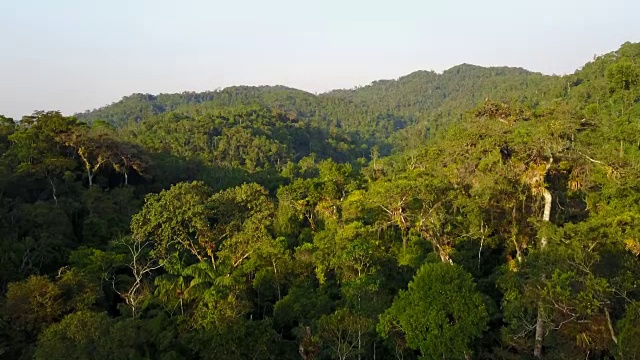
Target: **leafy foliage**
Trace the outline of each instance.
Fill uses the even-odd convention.
[[[379,328],[384,337],[397,329],[405,335],[407,346],[419,350],[424,358],[461,358],[469,351],[471,341],[480,336],[485,329],[488,318],[486,309],[481,296],[475,289],[471,276],[458,266],[439,263],[433,264],[427,263],[419,269],[406,292],[401,291],[391,306],[381,317]]]
[[[316,95],[284,87],[234,87],[210,92],[154,95],[134,94],[104,108],[69,117],[57,112],[37,112],[18,121],[0,116],[0,356],[13,359],[372,359],[461,358],[630,359],[638,357],[640,282],[640,44],[625,43],[617,51],[597,57],[571,76],[546,76],[515,68],[486,68],[463,64],[439,74],[424,71],[354,89]]]

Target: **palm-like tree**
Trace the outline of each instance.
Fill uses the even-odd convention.
[[[184,302],[186,299],[186,293],[188,281],[187,277],[189,276],[186,271],[187,268],[184,259],[180,259],[177,254],[168,259],[164,266],[167,273],[159,276],[155,280],[156,289],[155,293],[163,302],[165,304],[173,310],[178,306],[180,307],[181,315],[184,315]]]
[[[218,267],[214,266],[213,262],[205,260],[191,265],[184,269],[184,274],[192,278],[185,292],[185,296],[189,299],[197,299],[202,297],[211,291],[213,291],[217,288],[231,285],[232,279],[228,274]]]

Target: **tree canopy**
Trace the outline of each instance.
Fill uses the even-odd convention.
[[[635,359],[640,354],[640,44],[624,43],[618,50],[597,57],[569,76],[548,76],[516,68],[460,65],[440,73],[421,71],[393,80],[379,80],[367,86],[316,95],[280,86],[240,86],[200,93],[131,95],[103,108],[66,117],[58,111],[39,111],[17,120],[0,117],[0,357],[11,359],[446,359]]]

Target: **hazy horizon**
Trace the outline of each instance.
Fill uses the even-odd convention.
[[[450,2],[402,1],[391,3],[372,1],[341,2],[333,0],[317,4],[305,4],[289,0],[267,2],[247,1],[226,2],[194,0],[179,2],[139,0],[134,4],[121,0],[97,4],[73,0],[56,3],[44,0],[27,0],[0,6],[0,113],[17,119],[36,110],[58,110],[70,114],[104,106],[133,93],[169,93],[213,90],[235,85],[282,85],[315,93],[366,85],[379,79],[394,79],[418,70],[442,71],[462,63],[489,66],[519,67],[550,75],[571,73],[597,55],[616,50],[623,42],[640,40],[640,29],[634,18],[640,6],[636,1],[612,0],[605,5],[599,1],[530,1],[517,3],[503,0]]]

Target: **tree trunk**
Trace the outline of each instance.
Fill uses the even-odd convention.
[[[536,328],[535,336],[534,355],[537,358],[542,358],[542,347],[544,336],[544,311],[541,302],[538,302],[538,310]]]
[[[534,355],[537,358],[542,358],[542,350],[544,335],[544,310],[541,302],[538,302],[538,310],[536,328],[535,336]],[[553,198],[551,192],[547,188],[543,188],[544,202],[543,222],[549,222],[550,220],[552,206],[552,202]],[[547,243],[547,239],[543,236],[540,243],[540,249],[542,250],[546,247]],[[552,159],[547,167],[547,171],[550,166],[553,159]],[[544,275],[543,278],[544,281]]]
[[[312,336],[310,326],[303,327],[304,332],[298,348],[299,353],[303,360],[314,360],[314,353]],[[310,345],[308,349],[306,345]]]
[[[623,140],[620,140],[620,144],[619,155],[621,158],[624,156],[624,153]]]
[[[453,264],[453,262],[448,254],[441,250],[439,256],[440,254],[441,261],[446,264]]]
[[[544,206],[543,221],[545,222],[549,222],[550,220],[551,211],[552,205],[552,200],[553,200],[551,192],[547,189],[546,188],[543,190],[544,200]],[[541,250],[545,248],[547,244],[547,239],[543,236],[541,240],[540,246]]]
[[[276,282],[277,291],[278,295],[278,301],[282,300],[281,299],[281,291],[278,279],[277,269],[275,261],[272,261],[274,271],[274,275]]]
[[[618,344],[618,341],[613,327],[608,309],[605,306],[605,313],[608,325],[608,328],[610,332],[610,335],[615,344]]]
[[[128,175],[127,171],[124,172],[125,186],[129,185],[128,184]]]
[[[358,329],[358,360],[361,360],[361,345],[362,347],[361,340],[361,329]]]
[[[513,241],[516,252],[516,258],[518,262],[518,263],[522,263],[522,253],[520,244],[518,242],[517,235],[516,214],[516,207],[515,204],[512,210],[512,241]]]
[[[481,253],[483,248],[484,236],[482,236],[481,239],[480,247],[478,253],[478,269],[480,269],[481,261]]]
[[[89,187],[93,186],[92,185],[93,174],[92,174],[90,169],[87,170],[87,171]]]
[[[56,206],[58,205],[58,200],[56,194],[56,189],[54,184],[50,177],[49,176],[47,177],[50,183],[52,190],[52,195],[55,202]]]
[[[453,262],[450,257],[449,253],[444,249],[440,245],[436,240],[432,240],[435,249],[437,250],[442,262],[446,264],[453,264]]]

